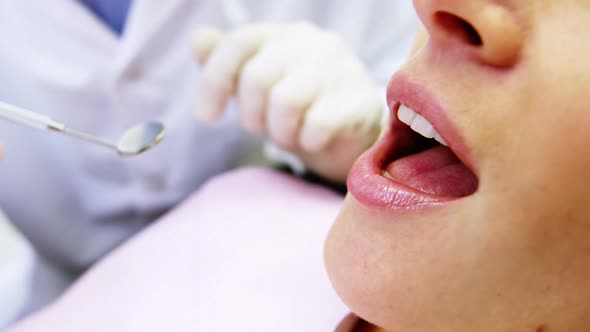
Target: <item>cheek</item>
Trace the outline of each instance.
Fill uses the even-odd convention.
[[[530,183],[546,192],[546,201],[562,201],[561,210],[574,207],[576,197],[586,200],[590,199],[586,189],[589,183],[587,179],[590,168],[590,111],[587,100],[590,83],[590,64],[587,60],[590,50],[589,43],[580,43],[579,36],[590,33],[588,26],[589,14],[583,10],[572,11],[570,6],[557,6],[555,14],[544,18],[538,25],[538,32],[531,41],[529,83],[531,92],[529,98],[530,102],[527,113],[520,109],[518,113],[525,113],[525,117],[520,122],[527,125],[515,129],[521,130],[523,164],[529,166],[526,175],[531,176]]]
[[[556,248],[565,246],[589,249],[586,244],[590,235],[590,211],[588,204],[590,197],[588,176],[590,168],[590,113],[580,107],[575,113],[573,107],[560,112],[555,112],[555,107],[544,110],[540,104],[536,116],[539,121],[535,124],[535,118],[530,118],[527,139],[523,141],[521,152],[512,164],[512,186],[503,197],[497,197],[499,201],[503,200],[503,206],[511,204],[512,210],[523,215],[521,222],[512,227],[524,230],[520,241],[528,241],[530,245],[553,252],[557,252]],[[569,112],[569,116],[562,114]]]

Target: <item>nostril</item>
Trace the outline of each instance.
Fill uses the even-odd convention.
[[[444,11],[439,11],[434,14],[434,20],[437,25],[450,35],[459,38],[470,45],[475,46],[483,46],[483,41],[480,35],[473,25],[468,22],[460,17]]]

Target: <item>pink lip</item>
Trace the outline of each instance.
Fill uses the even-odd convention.
[[[434,97],[422,87],[410,81],[402,74],[398,73],[392,79],[389,85],[387,96],[388,104],[392,113],[392,130],[387,134],[374,146],[359,158],[351,170],[347,181],[349,192],[360,203],[370,208],[393,210],[414,210],[440,206],[456,200],[455,198],[448,198],[425,193],[389,179],[383,176],[383,167],[388,157],[395,153],[397,139],[403,141],[404,137],[396,137],[396,127],[405,125],[398,120],[396,114],[401,103],[423,116],[433,124],[441,136],[448,142],[450,147],[460,160],[473,170],[472,163],[465,145],[451,122],[445,115],[446,113]]]

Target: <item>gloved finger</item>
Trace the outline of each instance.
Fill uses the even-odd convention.
[[[238,101],[241,123],[248,130],[254,133],[261,134],[266,134],[266,112],[271,89],[282,77],[285,71],[290,58],[288,49],[275,44],[264,48],[246,64],[240,76],[240,80],[238,90]]]
[[[315,67],[303,67],[297,69],[290,73],[286,73],[283,79],[275,85],[270,94],[267,118],[267,129],[269,137],[277,144],[286,149],[296,149],[298,144],[298,135],[305,113],[320,93],[322,78]]]
[[[217,28],[206,27],[195,30],[192,37],[192,42],[193,54],[195,58],[199,64],[204,65],[215,48],[217,47],[224,36],[223,32]]]
[[[198,114],[203,121],[216,121],[221,115],[229,98],[235,94],[237,80],[240,70],[247,60],[255,54],[272,31],[269,27],[258,25],[256,26],[251,26],[237,30],[229,35],[219,43],[219,45],[211,54],[202,72],[201,90]]]
[[[383,104],[377,94],[372,91],[362,90],[364,91],[345,91],[335,94],[325,96],[318,100],[311,106],[306,115],[299,138],[299,145],[305,152],[318,153],[325,149],[332,143],[341,138],[349,145],[351,140],[360,146],[370,145],[376,138],[380,132],[383,110]]]
[[[241,74],[239,88],[240,112],[244,126],[253,132],[261,134],[268,134],[267,129],[268,112],[272,88],[284,77],[289,74],[287,72],[290,66],[294,70],[315,65],[319,58],[323,58],[323,52],[314,52],[318,48],[324,46],[326,38],[320,30],[308,23],[300,23],[283,27],[246,65]],[[287,145],[291,144],[282,142]]]

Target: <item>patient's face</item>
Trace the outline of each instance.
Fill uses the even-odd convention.
[[[420,48],[392,81],[388,95],[392,113],[392,128],[387,136],[358,161],[349,178],[350,195],[326,242],[326,261],[330,276],[341,297],[355,313],[388,331],[454,331],[542,331],[585,332],[590,327],[590,106],[590,0],[415,0],[414,4],[430,36],[422,41]],[[422,140],[403,121],[427,136],[436,136],[451,147]],[[400,111],[398,102],[409,107]]]

